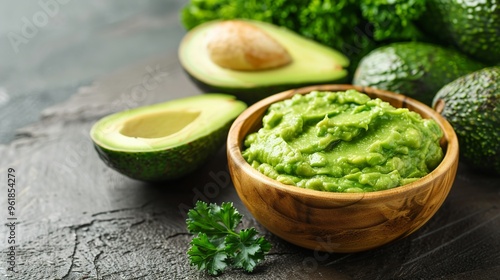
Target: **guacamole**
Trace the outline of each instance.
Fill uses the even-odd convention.
[[[272,104],[263,118],[263,127],[256,132],[248,135],[244,143],[243,157],[256,169],[265,175],[282,183],[315,190],[337,192],[368,192],[394,188],[414,181],[424,176],[434,169],[442,160],[444,154],[438,142],[443,134],[439,126],[434,120],[424,119],[417,113],[404,108],[396,108],[379,99],[371,99],[368,95],[352,90],[334,92],[314,91],[304,95],[296,95],[289,99]]]

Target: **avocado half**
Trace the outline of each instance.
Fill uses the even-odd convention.
[[[99,156],[108,166],[131,178],[143,181],[155,182],[176,179],[194,171],[207,161],[224,143],[230,126],[235,118],[247,107],[244,102],[236,100],[234,96],[222,94],[203,94],[120,112],[104,117],[94,124],[90,131],[90,135]]]
[[[251,24],[267,34],[279,44],[286,49],[291,58],[291,62],[283,66],[270,69],[249,71],[228,69],[220,66],[211,60],[206,43],[209,32],[225,21],[216,20],[201,24],[189,31],[183,38],[179,47],[179,58],[182,66],[192,80],[205,92],[219,92],[228,93],[236,96],[241,100],[251,104],[272,94],[292,88],[315,84],[342,83],[347,81],[347,72],[346,68],[349,64],[348,58],[338,51],[299,35],[285,28],[264,22],[248,20],[234,20],[236,21]]]
[[[447,48],[434,44],[422,42],[395,42],[375,49],[361,59],[354,74],[353,81],[353,85],[367,86],[403,94],[430,106],[437,91],[446,84],[462,76],[485,67],[483,63],[478,62],[453,49]]]

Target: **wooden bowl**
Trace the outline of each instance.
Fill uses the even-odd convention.
[[[227,145],[227,152],[230,174],[239,197],[257,221],[274,234],[287,241],[299,246],[315,250],[331,252],[356,252],[375,248],[410,235],[427,222],[438,210],[447,196],[454,181],[458,164],[458,143],[456,135],[450,124],[436,112],[424,104],[403,95],[366,87],[347,85],[322,85],[295,89],[276,94],[260,101],[246,109],[233,123],[228,136]],[[249,165],[242,156],[242,150],[244,138],[261,127],[261,120],[270,104],[289,98],[296,94],[305,94],[315,90],[342,91],[354,89],[367,94],[373,98],[377,97],[397,107],[404,107],[416,112],[426,118],[434,119],[440,126],[445,134],[440,142],[445,155],[438,167],[426,176],[412,183],[391,189],[381,191],[362,193],[340,193],[316,191],[283,184],[264,175]]]

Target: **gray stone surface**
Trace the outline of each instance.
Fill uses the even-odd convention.
[[[103,25],[86,32],[84,47],[79,51],[56,51],[30,66],[10,62],[11,76],[1,75],[1,85],[11,98],[0,106],[1,121],[8,121],[7,135],[15,128],[18,136],[0,144],[0,218],[5,225],[10,224],[6,198],[9,167],[15,170],[16,181],[15,274],[8,272],[9,237],[12,230],[7,226],[0,227],[0,279],[215,279],[190,266],[186,254],[191,238],[185,226],[186,211],[199,199],[217,203],[231,201],[244,216],[243,227],[254,226],[269,239],[273,247],[263,263],[251,275],[237,270],[229,270],[216,279],[497,279],[500,272],[500,179],[471,172],[465,165],[460,164],[458,174],[450,195],[436,215],[422,228],[407,238],[377,249],[353,254],[331,254],[299,248],[278,238],[258,224],[243,206],[229,179],[224,147],[208,162],[193,174],[175,181],[153,185],[129,179],[108,168],[99,159],[88,136],[89,128],[102,116],[122,110],[200,93],[183,72],[178,62],[175,48],[158,48],[141,54],[133,47],[120,47],[124,42],[135,41],[140,49],[139,37],[173,28],[178,31],[158,44],[175,44],[183,31],[174,18],[178,15],[171,6],[181,1],[150,1],[140,5],[127,1],[106,2],[90,1],[88,5],[96,9],[85,18],[112,18],[117,25]],[[98,59],[91,56],[89,39],[107,38],[108,34],[115,34],[116,45],[104,48]],[[39,74],[45,59],[45,65],[72,65],[71,60],[80,60],[75,69],[53,70],[55,74],[27,79],[17,76],[23,73]],[[157,21],[144,15],[137,25],[131,24],[130,18],[141,9],[158,16]],[[123,14],[123,18],[109,11],[114,4]],[[157,81],[156,85],[145,88],[144,79]],[[148,48],[151,41],[142,41],[143,48]],[[66,16],[77,21],[78,13]],[[161,16],[162,11],[169,15],[167,20]],[[14,19],[23,15],[12,13]],[[63,39],[54,45],[65,44]],[[60,61],[46,58],[60,57]],[[16,83],[22,90],[16,92]],[[13,114],[6,114],[7,107]],[[65,7],[77,2],[70,1]]]
[[[1,0],[0,5],[0,143],[8,143],[16,137],[16,129],[37,120],[42,109],[66,99],[77,91],[80,86],[89,84],[97,77],[127,65],[158,54],[175,50],[185,31],[179,22],[178,11],[188,0],[110,1],[75,1],[71,0],[11,1]]]

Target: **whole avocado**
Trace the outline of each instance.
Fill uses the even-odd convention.
[[[460,159],[467,163],[472,167],[482,171],[500,174],[500,67],[493,67],[485,68],[459,78],[443,87],[436,95],[433,101],[433,108],[448,120],[456,132],[459,141],[460,151]]]
[[[475,1],[453,0],[426,0],[426,10],[421,16],[418,22],[419,27],[427,34],[431,35],[435,39],[442,43],[450,45],[455,47],[462,52],[478,60],[490,65],[494,65],[500,63],[500,0],[487,0]]]
[[[404,94],[430,106],[434,96],[439,89],[448,83],[462,76],[485,67],[485,65],[481,63],[471,59],[458,51],[429,43],[419,42],[398,42],[377,48],[371,52],[361,60],[354,74],[353,84],[372,87]]]

